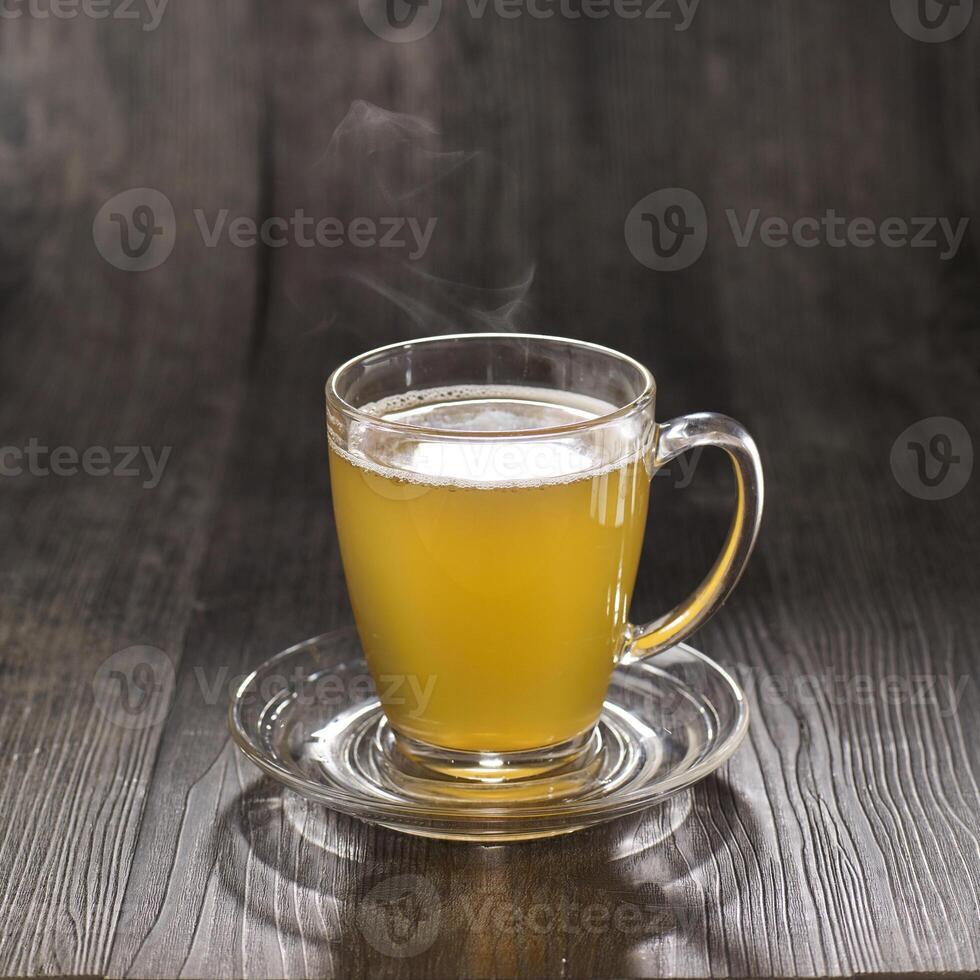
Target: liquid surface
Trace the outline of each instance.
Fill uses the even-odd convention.
[[[384,475],[420,483],[466,487],[531,486],[579,479],[590,472],[621,465],[638,447],[635,418],[602,428],[573,432],[552,433],[539,431],[590,421],[614,412],[616,406],[596,398],[544,389],[509,387],[462,387],[454,389],[432,389],[365,405],[361,410],[387,421],[443,431],[473,434],[473,438],[446,439],[368,427],[354,427],[347,452],[334,448],[352,462]]]
[[[403,398],[368,410],[391,419],[431,428],[473,431],[473,438],[446,442],[371,428],[353,432],[346,451],[332,444],[330,457],[333,500],[348,587],[361,640],[385,710],[396,731],[432,744],[471,751],[514,751],[559,743],[589,729],[597,720],[626,625],[645,524],[649,484],[633,422],[568,433],[533,432],[607,414],[613,406],[556,392],[511,388],[456,390],[442,393],[443,401],[406,404]],[[486,432],[515,433],[505,438],[486,438]]]

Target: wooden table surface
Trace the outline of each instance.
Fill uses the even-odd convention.
[[[901,2],[704,0],[687,26],[674,19],[506,18],[447,3],[428,37],[399,44],[372,34],[354,2],[225,0],[135,7],[134,21],[112,0],[111,16],[49,16],[8,2],[0,33],[0,446],[0,556],[0,973],[164,977],[776,977],[863,974],[978,975],[980,956],[978,504],[970,438],[980,435],[980,228],[971,223],[954,249],[885,242],[884,219],[933,218],[931,239],[976,214],[980,189],[980,16],[957,38],[934,44],[901,30]],[[755,433],[767,467],[767,511],[757,552],[736,594],[694,643],[742,679],[754,713],[747,740],[723,770],[657,810],[560,840],[488,848],[409,838],[313,808],[261,776],[230,744],[224,713],[232,680],[287,644],[351,623],[330,508],[322,403],[323,378],[345,356],[390,340],[504,322],[516,327],[601,341],[643,359],[659,377],[659,417],[709,409],[737,416]],[[657,480],[633,613],[647,619],[687,593],[710,563],[727,525],[732,490],[724,462],[704,454],[688,487],[682,470]],[[379,194],[388,207],[419,206],[439,218],[428,255],[414,266],[376,250],[206,241],[216,218],[375,213]],[[703,256],[680,271],[651,271],[629,253],[623,223],[634,203],[659,188],[686,188],[705,204],[709,233]],[[95,247],[101,206],[132,187],[158,190],[175,209],[154,247],[174,250],[157,268],[126,272],[118,218],[114,250]],[[753,210],[787,221],[835,213],[872,222],[871,244],[769,245],[736,237]],[[100,475],[98,452],[78,474],[52,448],[107,449],[115,475]],[[364,911],[402,893],[408,900],[384,923]],[[137,222],[132,194],[106,211]],[[120,469],[127,445],[147,450]]]

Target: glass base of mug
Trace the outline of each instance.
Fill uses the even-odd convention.
[[[376,743],[386,763],[387,779],[403,795],[420,800],[448,800],[480,802],[487,804],[572,799],[593,788],[606,759],[606,747],[597,727],[564,742],[538,749],[498,753],[465,751],[437,747],[398,733],[382,722]]]
[[[515,780],[524,780],[589,768],[589,764],[596,759],[601,750],[601,743],[594,728],[563,742],[541,748],[506,752],[477,752],[439,747],[412,738],[392,729],[393,745],[409,764],[422,770],[430,777],[460,780],[477,783],[498,784]]]

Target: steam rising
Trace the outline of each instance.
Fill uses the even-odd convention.
[[[373,248],[356,247],[349,241],[334,249],[306,249],[295,264],[287,287],[294,304],[317,317],[320,326],[345,325],[367,341],[443,333],[517,329],[534,276],[533,264],[527,260],[517,179],[480,150],[447,149],[435,125],[417,116],[393,112],[363,101],[354,102],[311,172],[321,214],[337,217],[348,229],[356,219],[369,219],[395,239],[394,226],[399,223],[404,246],[376,244]]]

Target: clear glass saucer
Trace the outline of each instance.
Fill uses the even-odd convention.
[[[412,761],[398,748],[382,712],[354,629],[346,629],[306,640],[270,658],[240,684],[230,705],[229,724],[233,738],[249,759],[288,788],[330,809],[402,832],[431,837],[487,843],[531,839],[568,833],[653,806],[710,774],[732,755],[747,731],[749,713],[744,693],[732,676],[700,652],[682,643],[648,661],[615,669],[600,721],[572,765],[496,784],[442,775]]]

